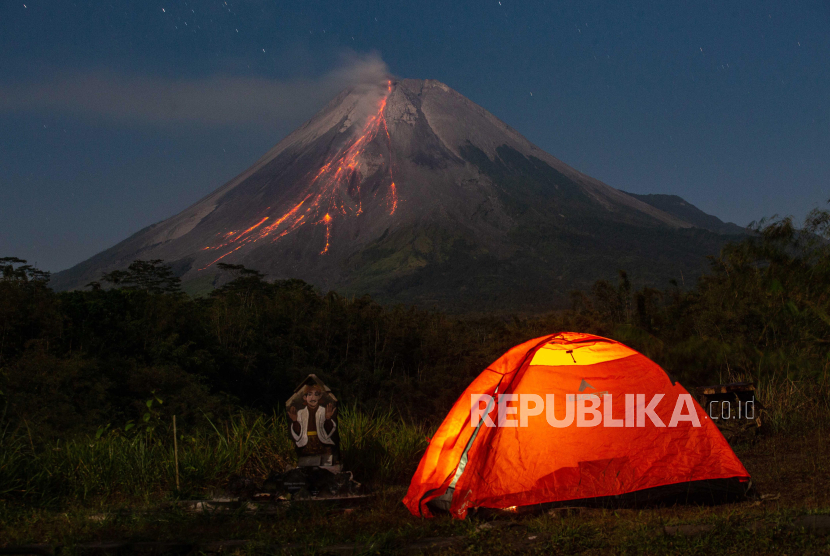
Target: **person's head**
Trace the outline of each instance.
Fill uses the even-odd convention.
[[[323,396],[323,392],[321,388],[315,384],[311,384],[303,387],[303,392],[302,397],[305,405],[311,408],[316,408],[319,404]]]

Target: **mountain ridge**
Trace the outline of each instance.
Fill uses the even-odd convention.
[[[748,234],[747,229],[730,222],[724,222],[715,216],[704,212],[678,195],[666,194],[638,194],[622,191],[628,195],[686,221],[697,227],[707,229],[714,232],[732,235]]]
[[[345,90],[236,177],[171,218],[144,228],[111,248],[53,277],[56,289],[82,288],[105,272],[125,267],[135,259],[162,259],[171,264],[184,281],[215,287],[224,279],[214,265],[220,261],[246,265],[264,272],[270,279],[301,278],[321,288],[376,296],[382,301],[464,307],[476,304],[477,291],[487,292],[495,305],[529,304],[513,291],[527,283],[553,305],[562,304],[570,290],[614,273],[627,264],[650,283],[664,281],[680,272],[697,273],[702,259],[725,242],[727,237],[685,220],[673,204],[649,202],[613,188],[574,169],[538,147],[489,112],[437,80],[389,80]],[[649,256],[649,244],[660,246]]]

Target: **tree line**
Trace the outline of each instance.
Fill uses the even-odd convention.
[[[260,412],[280,411],[296,385],[309,373],[321,375],[344,402],[366,409],[391,407],[405,418],[422,423],[437,423],[473,377],[509,348],[530,338],[562,330],[590,332],[618,339],[655,360],[683,385],[692,386],[740,378],[762,380],[775,376],[826,383],[830,351],[830,212],[816,209],[799,228],[788,218],[759,222],[751,234],[726,246],[695,285],[685,288],[673,281],[665,290],[647,286],[635,291],[623,270],[616,284],[598,280],[589,291],[573,292],[570,310],[520,317],[499,316],[466,318],[416,307],[379,305],[369,297],[348,297],[320,291],[300,280],[267,281],[260,272],[239,265],[219,264],[230,280],[207,296],[193,299],[181,291],[179,280],[161,260],[135,261],[129,268],[106,274],[83,290],[57,293],[49,288],[49,275],[14,257],[0,258],[0,425],[4,430],[26,428],[32,438],[57,438],[109,424],[118,426],[146,413],[148,399],[164,400],[152,409],[162,418],[175,414],[185,427],[243,408]]]

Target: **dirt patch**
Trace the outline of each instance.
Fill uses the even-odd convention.
[[[830,442],[827,431],[817,429],[797,435],[784,435],[761,437],[752,447],[738,446],[736,452],[751,476],[755,487],[765,503],[776,503],[783,507],[802,507],[806,509],[830,508]]]

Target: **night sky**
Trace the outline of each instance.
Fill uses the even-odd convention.
[[[496,115],[540,147],[574,167],[617,188],[638,193],[676,193],[710,214],[742,225],[776,213],[801,218],[830,198],[830,5],[826,0],[803,2],[628,2],[610,1],[548,2],[435,2],[115,1],[0,1],[0,256],[18,256],[54,272],[74,265],[148,225],[172,216],[242,171],[351,82],[384,70],[400,77],[439,79]]]

